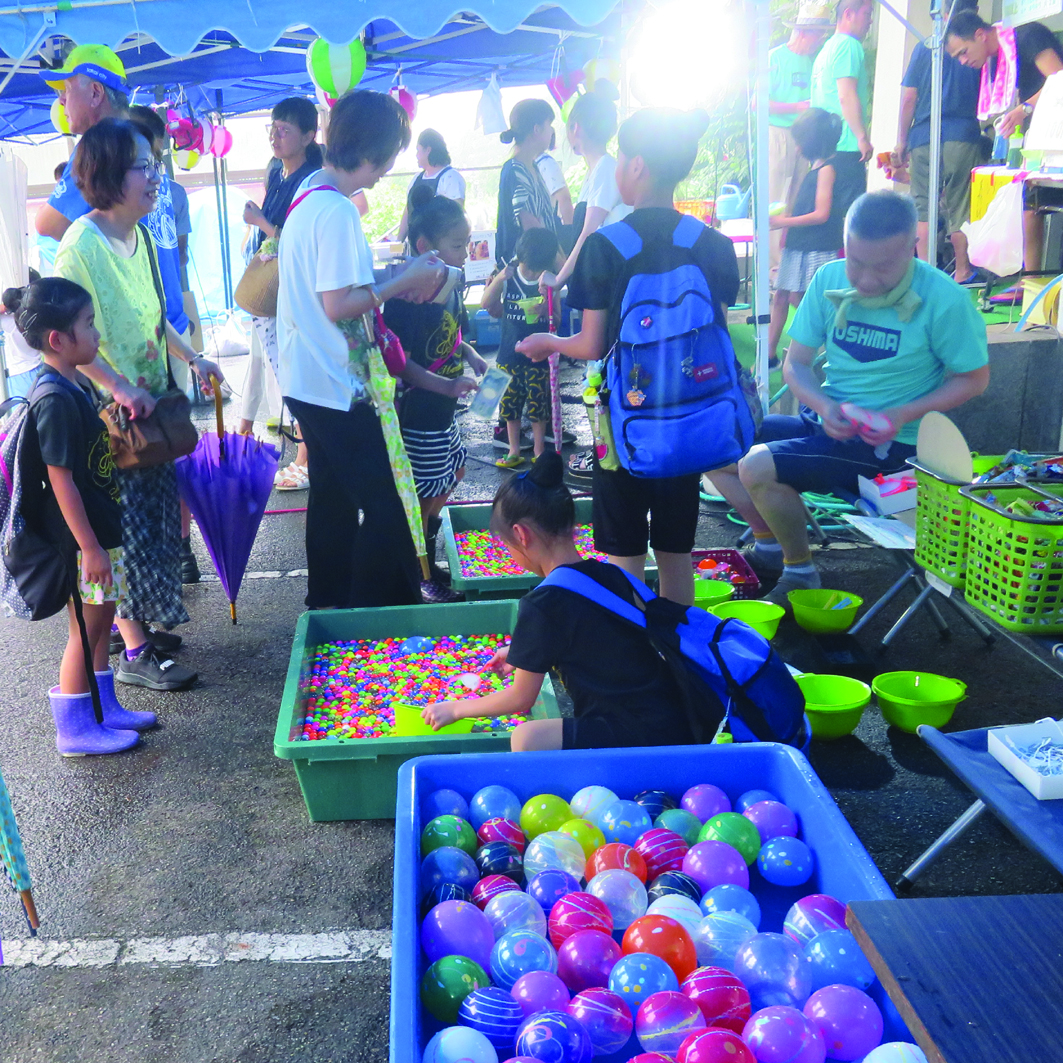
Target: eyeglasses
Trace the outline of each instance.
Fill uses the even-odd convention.
[[[296,135],[296,130],[289,126],[272,124],[265,127],[268,137],[273,138],[282,138]]]
[[[159,162],[153,160],[137,163],[128,168],[130,172],[137,171],[141,173],[147,180],[153,176],[160,177],[164,171],[163,165]]]

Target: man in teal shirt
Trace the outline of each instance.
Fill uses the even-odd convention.
[[[803,408],[800,417],[770,416],[763,423],[756,443],[736,467],[709,474],[713,482],[751,526],[756,542],[748,557],[761,571],[779,573],[779,581],[767,598],[785,606],[789,590],[821,586],[819,574],[811,560],[805,512],[799,492],[858,492],[857,478],[900,472],[915,453],[919,422],[928,411],[947,411],[984,392],[989,380],[986,328],[964,288],[916,256],[917,216],[913,200],[889,190],[862,195],[851,207],[846,220],[845,259],[827,264],[816,273],[789,330],[792,339],[783,376]],[[826,347],[823,384],[812,369],[816,352]]]
[[[808,162],[801,157],[790,130],[798,115],[808,109],[814,55],[833,25],[828,4],[814,0],[806,0],[801,6],[795,21],[785,23],[792,31],[788,42],[773,49],[769,56],[769,202],[790,202],[808,168]],[[771,269],[777,269],[781,255],[782,230],[774,230],[771,235]]]
[[[836,32],[824,45],[814,63],[811,84],[811,106],[839,115],[843,120],[842,133],[833,163],[836,173],[834,196],[844,211],[867,187],[866,164],[874,152],[868,135],[869,81],[862,42],[869,32],[873,16],[873,0],[839,0]]]

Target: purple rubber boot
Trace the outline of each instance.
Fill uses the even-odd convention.
[[[60,694],[58,686],[48,691],[56,729],[56,746],[61,755],[68,757],[121,752],[135,746],[140,740],[140,734],[131,730],[116,730],[97,723],[90,693],[71,695]]]
[[[146,711],[127,710],[119,702],[117,698],[113,671],[109,668],[105,671],[96,671],[96,676],[103,713],[104,726],[113,729],[124,729],[138,731],[148,730],[156,725],[157,719],[154,713]]]

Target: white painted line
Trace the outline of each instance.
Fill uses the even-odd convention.
[[[350,930],[306,934],[254,933],[207,934],[169,938],[96,939],[52,940],[40,938],[2,941],[2,965],[17,968],[102,968],[138,964],[161,967],[212,967],[231,962],[255,961],[277,963],[357,963],[375,960],[389,960],[391,956],[391,936],[388,930]]]
[[[248,580],[306,578],[308,574],[308,569],[303,568],[287,571],[256,571],[244,573],[244,579]],[[200,583],[220,583],[219,577],[215,574],[203,573],[200,579]]]

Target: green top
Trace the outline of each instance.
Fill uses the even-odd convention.
[[[857,138],[844,120],[840,103],[837,82],[839,78],[851,77],[856,78],[858,95],[865,126],[869,116],[869,80],[865,64],[865,54],[861,42],[847,34],[837,31],[826,43],[816,58],[812,68],[810,105],[843,116],[842,134],[837,147],[837,151],[859,151]]]
[[[770,77],[769,100],[773,102],[792,103],[808,102],[810,95],[810,88],[813,65],[813,57],[804,55],[797,55],[785,44],[772,50],[769,55],[769,71]],[[798,117],[798,113],[770,114],[769,124],[776,127],[789,128]]]
[[[55,273],[80,285],[91,294],[95,310],[95,324],[100,333],[99,355],[118,373],[157,398],[168,390],[165,335],[160,337],[161,307],[142,230],[138,229],[136,250],[129,259],[119,255],[104,234],[85,216],[74,221],[64,236],[56,256]]]
[[[816,273],[788,330],[793,340],[812,349],[826,348],[824,391],[837,402],[849,401],[876,413],[921,398],[940,386],[947,374],[969,372],[988,364],[986,328],[968,293],[945,274],[916,259],[911,289],[922,301],[904,322],[895,307],[871,309],[854,301],[848,307],[844,328],[836,328],[837,307],[826,297],[825,292],[849,287],[844,259],[823,265]],[[896,437],[900,443],[916,444],[919,421],[902,425]]]

